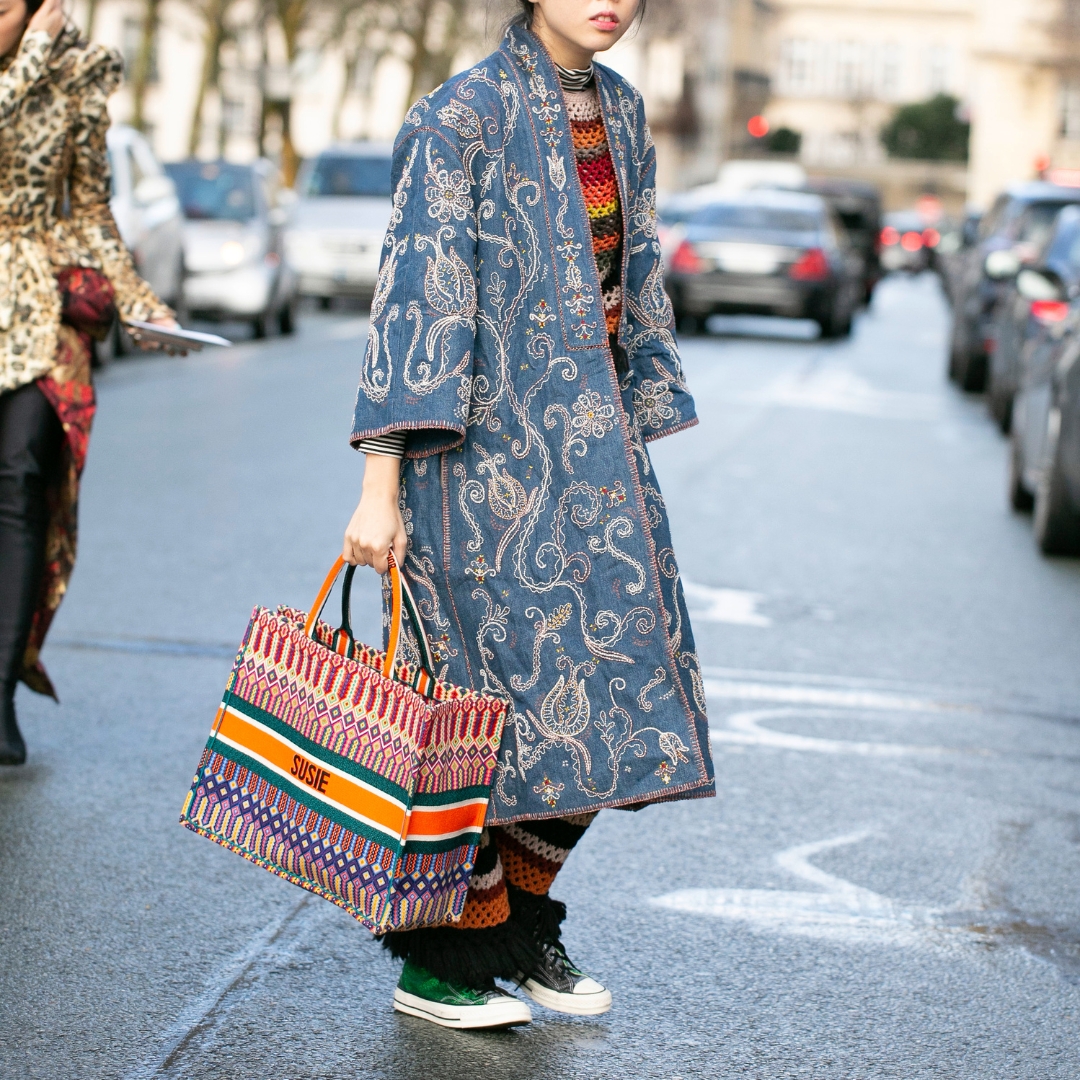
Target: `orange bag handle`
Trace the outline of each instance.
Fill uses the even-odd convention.
[[[420,693],[427,694],[435,680],[431,670],[433,665],[426,637],[418,612],[407,583],[399,569],[394,553],[391,549],[388,553],[388,571],[390,579],[391,603],[391,617],[388,644],[382,670],[383,676],[389,679],[393,677],[401,636],[403,610],[407,612],[413,623],[421,653],[420,685],[415,687]],[[304,628],[305,635],[312,638],[315,625],[339,575],[346,565],[344,558],[339,556],[324,580],[307,617]]]

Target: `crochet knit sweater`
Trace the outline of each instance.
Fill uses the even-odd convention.
[[[622,308],[621,276],[622,236],[622,220],[618,189],[596,86],[594,80],[591,85],[579,91],[566,90],[565,95],[578,173],[590,221],[593,250],[600,279],[606,325],[609,335],[617,334]]]

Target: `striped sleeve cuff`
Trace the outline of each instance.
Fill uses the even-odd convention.
[[[405,453],[406,435],[405,431],[394,431],[387,434],[360,440],[356,445],[358,450],[363,453],[402,459]]]

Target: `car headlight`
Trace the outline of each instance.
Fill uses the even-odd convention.
[[[223,264],[227,267],[231,268],[236,267],[242,264],[247,256],[247,251],[245,245],[239,241],[235,240],[230,240],[223,243],[220,250],[220,257]]]

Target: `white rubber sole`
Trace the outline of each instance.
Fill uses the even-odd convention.
[[[501,1028],[524,1025],[531,1022],[532,1016],[528,1005],[516,998],[506,997],[482,1006],[454,1006],[427,1000],[398,989],[394,991],[393,1008],[397,1011],[432,1022],[441,1026],[458,1029],[474,1029]]]
[[[612,1006],[612,994],[606,989],[596,993],[578,995],[554,992],[530,979],[521,984],[521,989],[536,1003],[551,1010],[567,1014],[588,1016],[600,1015],[609,1011]]]

